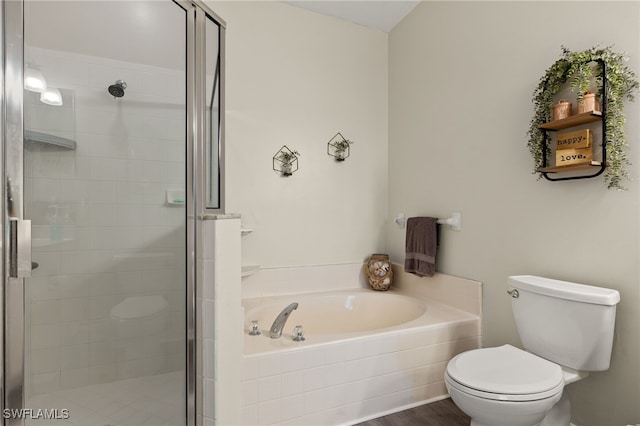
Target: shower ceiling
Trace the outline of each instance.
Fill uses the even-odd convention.
[[[351,22],[365,26],[378,29],[385,32],[389,32],[408,14],[421,2],[416,0],[408,1],[402,0],[392,1],[379,1],[375,0],[371,1],[366,0],[360,1],[302,0],[296,1],[284,1],[286,3],[313,11],[319,13],[339,18]]]
[[[180,69],[182,63],[177,63],[173,55],[165,55],[164,52],[181,50],[183,41],[171,36],[171,32],[161,26],[171,19],[171,10],[154,7],[155,0],[147,1],[117,1],[117,9],[112,1],[48,1],[24,1],[25,15],[31,17],[25,23],[28,43],[33,46],[43,48],[112,59],[173,69]],[[118,31],[114,30],[113,19],[91,20],[80,20],[77,16],[93,16],[114,17],[114,10],[118,10],[117,17]],[[51,27],[50,20],[52,16],[56,17],[55,21],[58,29],[54,36],[45,32]],[[71,7],[75,13],[67,14],[58,13],[64,7]],[[151,37],[155,40],[154,44],[148,45],[143,42]],[[84,34],[78,38],[76,34]]]

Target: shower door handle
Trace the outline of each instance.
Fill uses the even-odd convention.
[[[9,277],[16,278],[23,278],[31,276],[32,267],[31,244],[31,221],[17,218],[9,218]]]

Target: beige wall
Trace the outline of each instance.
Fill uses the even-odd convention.
[[[507,277],[512,274],[534,274],[614,288],[621,292],[611,369],[566,388],[573,404],[573,423],[582,426],[613,426],[640,422],[639,303],[639,197],[638,178],[639,103],[628,104],[626,113],[632,181],[625,192],[607,190],[603,178],[563,182],[538,181],[531,171],[533,163],[526,146],[526,133],[533,111],[532,94],[543,72],[560,56],[562,44],[573,50],[584,50],[600,42],[632,56],[629,65],[638,73],[640,60],[639,2],[424,2],[389,35],[389,218],[397,214],[446,216],[452,211],[462,211],[463,231],[443,230],[437,270],[484,282],[484,345],[519,344],[508,297],[505,292]],[[403,261],[404,232],[392,223],[388,225],[388,249],[394,261]]]
[[[388,109],[387,86],[387,34],[314,13],[278,2],[235,2],[221,1],[208,3],[227,23],[227,106],[226,110],[227,162],[227,211],[242,214],[242,225],[255,231],[242,239],[243,264],[260,264],[264,267],[362,262],[369,253],[385,248],[384,223],[387,205],[387,123]],[[283,144],[300,152],[299,169],[292,177],[284,178],[272,170],[272,158]],[[355,143],[351,148],[351,157],[339,164],[326,154],[327,142],[338,132]]]
[[[640,422],[640,387],[639,204],[638,171],[639,103],[627,105],[632,181],[625,192],[607,190],[603,178],[555,183],[536,179],[526,146],[528,125],[533,111],[532,93],[545,69],[559,57],[561,44],[578,51],[600,43],[631,54],[630,67],[640,69],[639,2],[424,2],[388,36],[371,30],[275,2],[208,2],[227,21],[227,162],[229,211],[243,214],[243,226],[256,230],[242,239],[243,261],[268,267],[357,262],[378,249],[390,252],[394,261],[402,261],[404,232],[389,220],[397,214],[446,216],[452,211],[463,212],[463,232],[443,231],[437,270],[484,282],[484,344],[519,343],[505,289],[507,275],[529,273],[617,288],[621,293],[612,368],[568,387],[573,404],[573,422],[581,426],[619,425]],[[271,158],[283,143],[301,152],[300,169],[292,178],[280,178],[271,169]],[[355,142],[352,156],[343,164],[333,163],[325,153],[327,140],[339,131]]]

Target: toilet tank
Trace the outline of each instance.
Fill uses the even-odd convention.
[[[609,368],[615,324],[616,306],[620,299],[619,291],[529,275],[509,276],[509,286],[518,291],[512,294],[512,307],[518,331],[523,345],[526,350],[563,366],[582,371],[601,371]]]

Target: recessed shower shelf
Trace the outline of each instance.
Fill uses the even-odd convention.
[[[75,150],[77,145],[75,141],[73,140],[53,135],[31,130],[25,129],[24,132],[24,136],[25,148],[29,148],[32,146],[46,146],[69,150]]]

